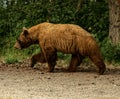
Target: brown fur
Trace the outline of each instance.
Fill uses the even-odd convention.
[[[56,66],[57,55],[57,51],[61,51],[60,52],[72,54],[72,56],[70,64],[68,70],[71,71],[76,71],[77,67],[81,63],[85,56],[88,56],[99,69],[99,73],[102,74],[104,73],[105,69],[106,68],[101,55],[100,52],[99,47],[96,42],[94,38],[91,36],[92,35],[80,27],[76,25],[70,24],[58,24],[46,23],[42,23],[40,24],[39,24],[30,28],[31,29],[24,29],[23,31],[20,35],[14,47],[17,48],[21,49],[29,46],[32,44],[38,43],[40,46],[42,50],[38,55],[34,55],[31,60],[32,62],[32,66],[31,64],[32,68],[36,62],[40,62],[42,63],[47,62],[49,67],[49,71],[52,72],[54,69],[55,64]]]
[[[38,62],[42,63],[46,63],[46,61],[44,57],[44,54],[42,52],[38,54],[34,54],[36,55],[32,56],[31,61],[31,67],[34,67],[34,63],[35,64]]]

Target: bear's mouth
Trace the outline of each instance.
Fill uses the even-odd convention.
[[[14,48],[18,49],[22,49],[21,44],[22,46],[22,43],[18,38],[17,41],[14,46]]]
[[[14,48],[19,49],[21,49],[21,47],[19,43],[17,41],[14,46]]]
[[[17,40],[17,41],[14,46],[16,49],[23,49],[30,46],[31,43],[27,42],[24,42],[18,39]]]

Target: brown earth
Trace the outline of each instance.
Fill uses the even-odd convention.
[[[107,70],[105,74],[106,75],[98,75],[95,67],[93,66],[83,66],[78,67],[78,71],[74,73],[70,73],[66,72],[66,70],[67,66],[60,63],[59,61],[54,73],[48,73],[46,64],[38,64],[35,69],[30,68],[28,62],[29,64],[29,60],[26,60],[26,61],[19,63],[14,64],[10,64],[8,65],[2,62],[0,64],[0,99],[120,99],[120,66],[117,66],[107,65]]]

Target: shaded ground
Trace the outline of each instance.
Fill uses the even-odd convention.
[[[54,73],[50,73],[46,72],[47,69],[46,64],[40,65],[35,68],[37,69],[33,69],[29,67],[28,61],[24,61],[26,62],[8,65],[3,63],[0,63],[0,99],[120,99],[120,65],[119,67],[107,66],[107,70],[105,74],[106,75],[98,75],[96,70],[94,66],[90,67],[83,66],[79,67],[77,72],[73,73],[67,73],[65,69],[67,67],[65,66],[59,66],[60,64],[59,62],[57,66]]]

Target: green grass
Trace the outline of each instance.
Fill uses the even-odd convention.
[[[10,64],[16,63],[20,61],[20,57],[17,56],[13,54],[9,54],[5,56],[4,55],[4,59],[5,63]]]

